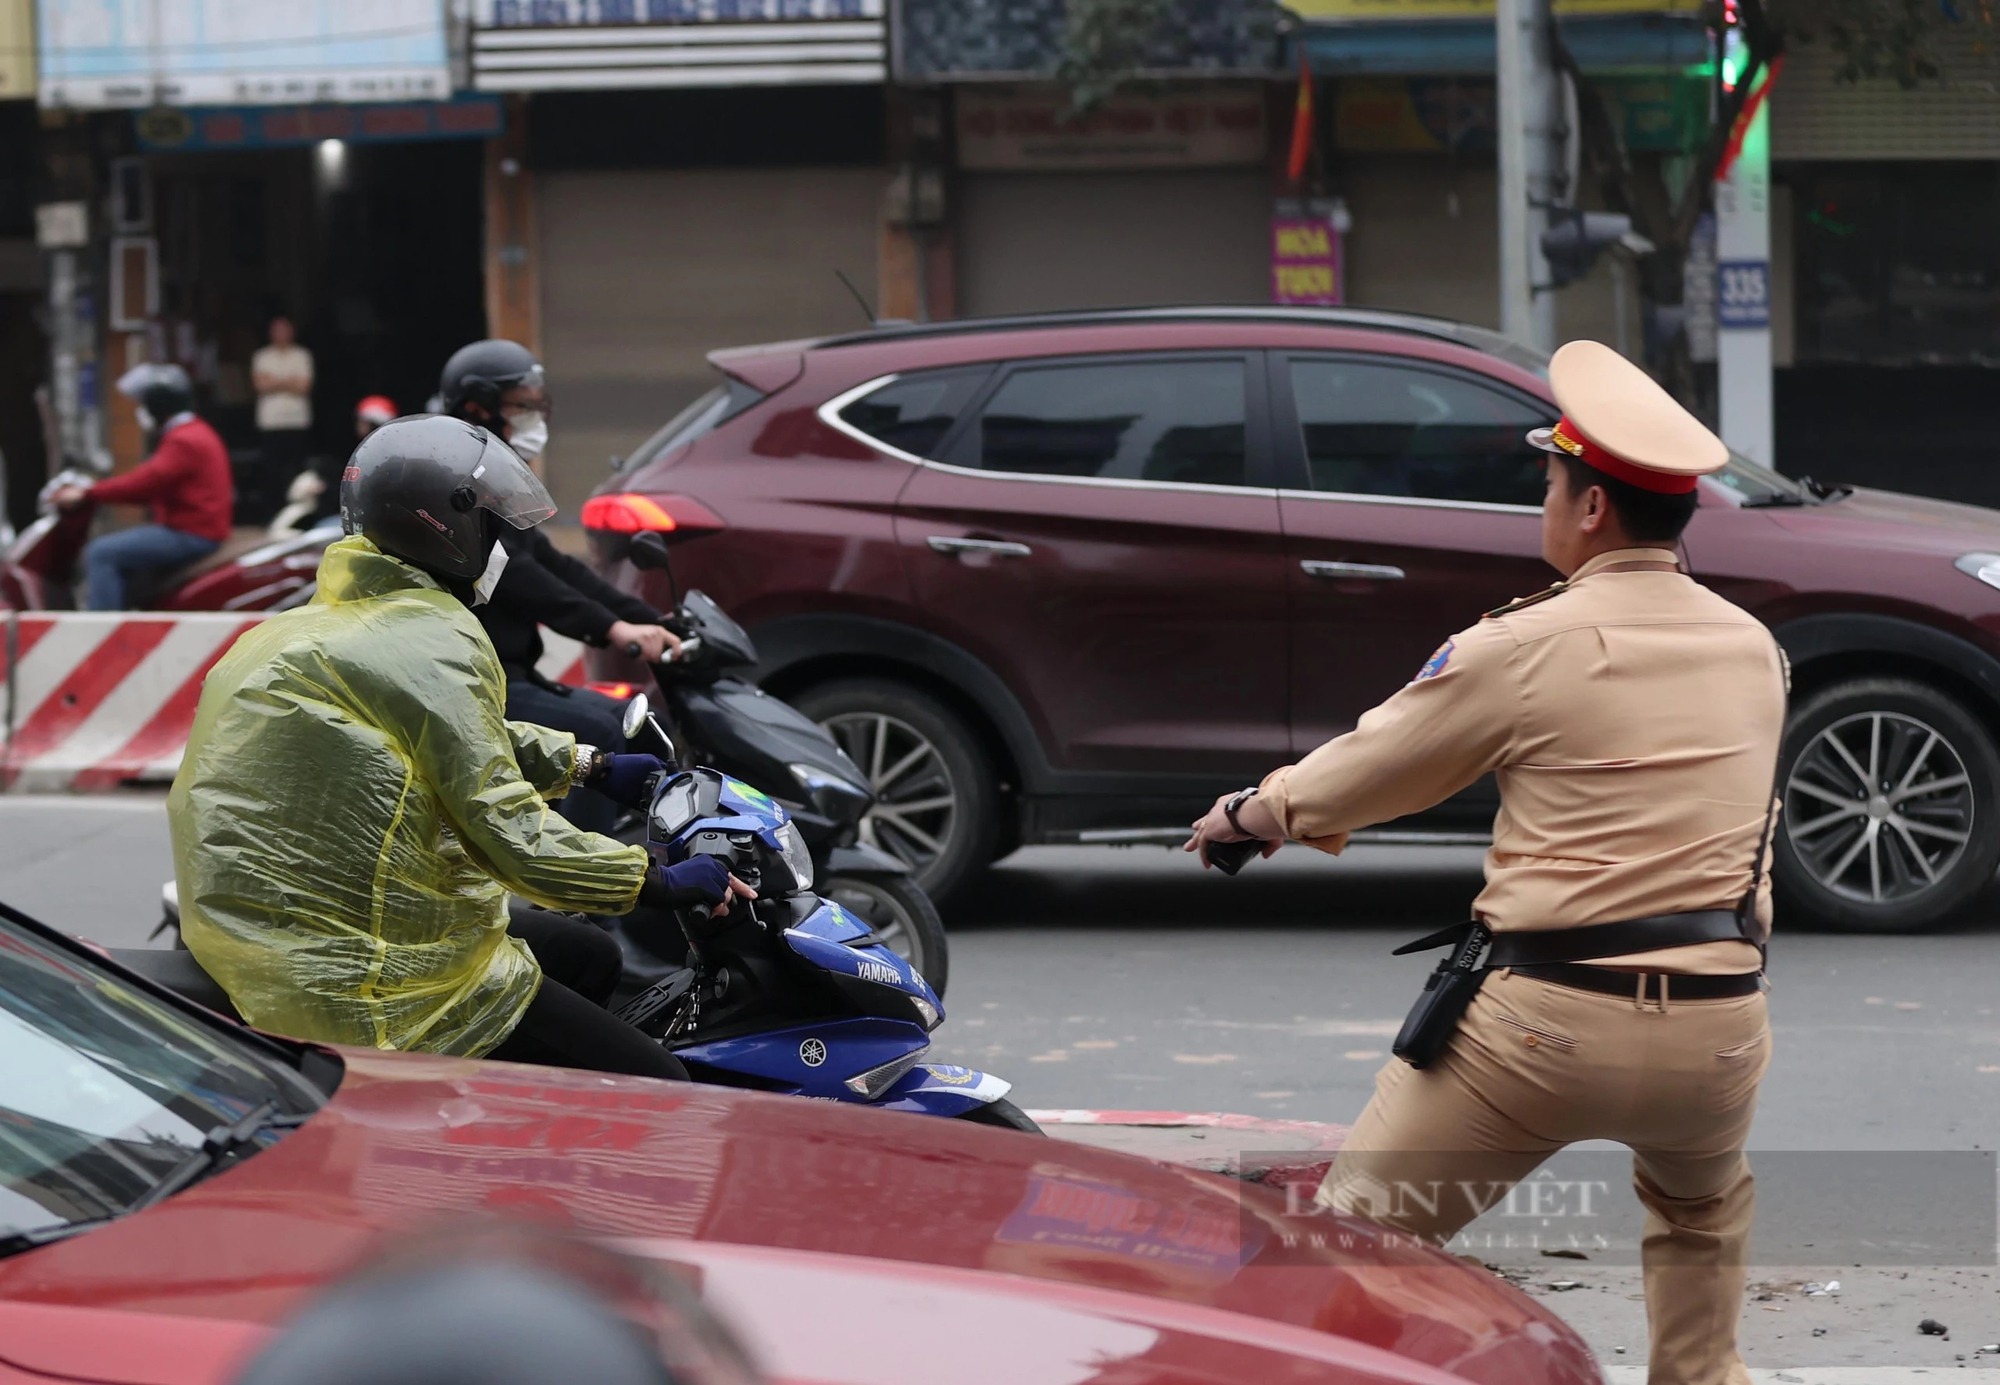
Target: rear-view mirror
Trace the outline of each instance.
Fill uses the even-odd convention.
[[[671,560],[669,549],[664,537],[658,531],[648,531],[633,536],[629,543],[628,558],[634,567],[644,570],[661,570],[669,567]]]

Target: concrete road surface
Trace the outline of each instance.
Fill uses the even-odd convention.
[[[1023,852],[996,870],[973,905],[951,919],[954,976],[938,1056],[989,1067],[1014,1081],[1021,1106],[1173,1109],[1342,1122],[1357,1116],[1428,959],[1390,959],[1393,945],[1463,916],[1480,877],[1476,850],[1360,847],[1337,862],[1295,847],[1229,881],[1161,849],[1043,848]],[[1992,1178],[1968,1190],[1963,1166],[1941,1174],[1919,1154],[2000,1150],[2000,900],[1968,931],[1912,939],[1782,933],[1773,952],[1776,1052],[1754,1136],[1770,1206],[1786,1151],[1902,1151],[1910,1162],[1872,1165],[1880,1179],[1824,1208],[1827,1263],[1759,1263],[1742,1326],[1748,1359],[1771,1379],[1885,1385],[1945,1369],[1999,1367],[2000,1293],[1994,1262]],[[0,799],[0,899],[109,944],[138,945],[158,917],[158,886],[172,869],[158,796]],[[1622,1381],[1644,1360],[1645,1330],[1637,1274],[1616,1251],[1578,1262],[1500,1246],[1479,1253],[1579,1326]],[[1896,1263],[1894,1254],[1841,1241],[1842,1229],[1862,1224],[1855,1199],[1896,1184],[1889,1219],[1963,1225],[1980,1245],[1950,1265]],[[1949,1338],[1918,1334],[1926,1316],[1947,1324]],[[1839,1291],[1807,1294],[1832,1279]]]

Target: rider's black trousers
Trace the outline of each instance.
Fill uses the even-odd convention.
[[[622,955],[615,939],[592,923],[538,910],[514,908],[508,931],[526,943],[543,971],[542,985],[512,1033],[487,1055],[490,1059],[686,1081],[689,1075],[683,1064],[662,1046],[604,1008],[623,973]]]

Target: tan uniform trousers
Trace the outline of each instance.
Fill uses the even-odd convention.
[[[1577,991],[1500,970],[1487,978],[1442,1059],[1420,1071],[1394,1059],[1378,1074],[1376,1091],[1318,1193],[1320,1203],[1440,1244],[1474,1219],[1471,1200],[1399,1198],[1387,1206],[1381,1188],[1474,1180],[1484,1190],[1513,1185],[1570,1142],[1607,1138],[1633,1149],[1635,1192],[1647,1210],[1642,1249],[1650,1338],[1649,1385],[1748,1385],[1736,1345],[1755,1192],[1744,1146],[1771,1047],[1764,995],[1686,1002],[1673,1000],[1669,977],[1666,1004]]]

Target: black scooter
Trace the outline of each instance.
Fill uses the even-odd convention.
[[[686,764],[710,767],[768,794],[787,809],[812,854],[820,894],[869,923],[883,944],[909,962],[941,996],[949,974],[945,932],[935,907],[901,860],[859,840],[859,825],[874,800],[867,777],[822,726],[735,674],[757,665],[756,648],[746,631],[703,592],[691,590],[680,600],[672,622],[684,639],[676,658],[650,667],[670,733]],[[678,930],[637,914],[612,924],[626,952],[627,987],[649,985],[685,962]],[[634,537],[627,555],[636,568],[671,571],[667,546],[657,533]],[[633,749],[671,755],[673,747],[650,744],[648,705],[628,707],[624,729]],[[633,823],[629,840],[643,841],[644,822]]]

